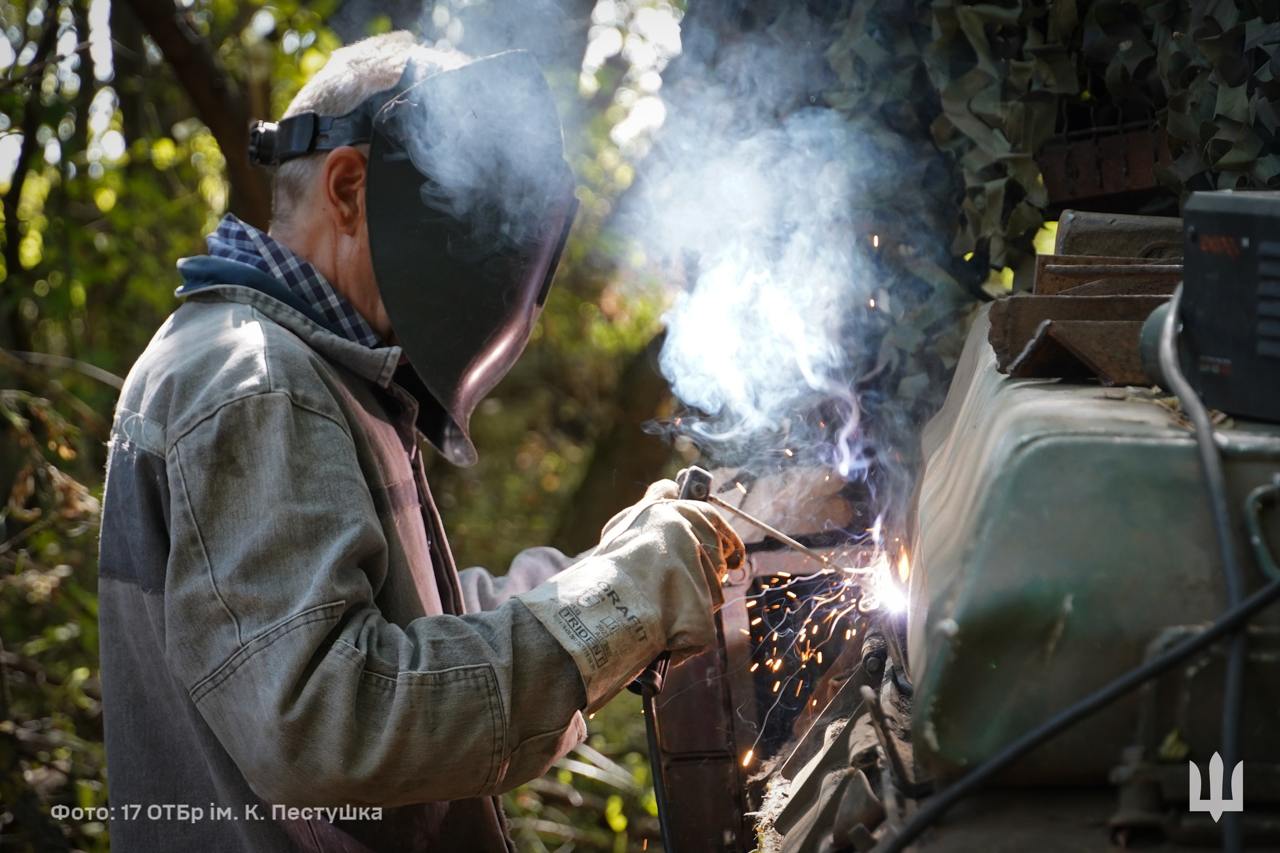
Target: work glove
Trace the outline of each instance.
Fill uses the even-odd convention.
[[[602,532],[600,543],[581,560],[518,598],[573,658],[583,678],[589,711],[601,706],[665,650],[677,659],[699,651],[716,640],[714,613],[722,603],[721,583],[729,571],[742,567],[746,551],[739,537],[710,504],[677,499],[678,489],[674,481],[666,480],[651,485],[639,502],[611,519]]]

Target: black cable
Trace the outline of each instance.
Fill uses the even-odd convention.
[[[1227,635],[1234,634],[1230,646],[1225,690],[1222,750],[1227,768],[1234,768],[1239,752],[1239,727],[1247,637],[1240,629],[1254,614],[1280,597],[1280,579],[1275,579],[1248,598],[1243,598],[1244,577],[1236,556],[1226,496],[1225,480],[1207,412],[1179,369],[1172,343],[1181,295],[1180,285],[1173,296],[1161,335],[1160,354],[1163,382],[1179,399],[1195,427],[1201,465],[1205,477],[1222,558],[1228,608],[1207,630],[1187,639],[1119,677],[1011,743],[923,805],[894,836],[876,846],[874,853],[899,853],[959,801],[1016,760],[1057,734]],[[1242,827],[1235,813],[1226,813],[1223,826],[1224,848],[1231,853],[1242,850]]]
[[[656,712],[656,692],[646,690],[642,695],[642,708],[646,724],[646,739],[653,776],[653,785],[658,814],[659,827],[664,849],[668,853],[675,853],[677,841],[670,829],[670,811],[665,782],[665,770],[662,763],[662,754],[660,745],[659,724]]]
[[[1244,597],[1245,577],[1236,552],[1236,539],[1232,526],[1222,462],[1213,435],[1213,428],[1207,410],[1181,372],[1176,345],[1176,334],[1182,291],[1180,284],[1173,294],[1160,336],[1159,355],[1162,385],[1175,394],[1194,427],[1199,459],[1209,499],[1220,554],[1228,608],[1235,607]],[[1221,751],[1225,767],[1234,768],[1240,759],[1244,684],[1247,655],[1247,634],[1241,631],[1232,638],[1229,647],[1224,688]],[[1229,853],[1239,853],[1243,848],[1243,828],[1239,812],[1227,812],[1222,823],[1223,850]]]
[[[876,847],[873,853],[900,853],[957,802],[981,786],[989,779],[1025,754],[1067,728],[1216,642],[1223,637],[1237,631],[1257,613],[1280,598],[1280,579],[1276,579],[1224,613],[1205,630],[1180,642],[1109,683],[1008,745],[923,805],[903,826],[899,832]]]

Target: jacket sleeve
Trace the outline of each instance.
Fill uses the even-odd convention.
[[[465,569],[459,573],[464,599],[469,612],[493,610],[512,598],[534,588],[586,555],[571,558],[556,549],[548,547],[537,547],[524,550],[515,557],[505,575],[496,577],[483,568],[477,567]]]
[[[538,775],[585,736],[583,684],[572,659],[518,600],[480,614],[425,616],[402,627],[387,621],[374,602],[386,576],[386,543],[376,510],[373,484],[365,482],[352,438],[340,418],[272,391],[232,401],[172,442],[167,457],[171,505],[169,558],[164,605],[167,663],[255,792],[268,802],[300,805],[355,804],[388,806],[496,793]]]

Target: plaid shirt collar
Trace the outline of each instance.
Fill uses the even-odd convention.
[[[220,222],[216,230],[206,237],[208,251],[211,256],[248,264],[276,278],[301,298],[315,307],[328,322],[329,326],[350,340],[370,348],[383,346],[381,340],[360,314],[333,287],[322,274],[309,263],[259,229],[244,222],[232,214],[227,214]]]

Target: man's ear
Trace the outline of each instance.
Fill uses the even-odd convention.
[[[354,234],[363,226],[367,162],[364,154],[354,147],[344,146],[331,151],[326,157],[323,173],[323,192],[334,222],[343,233]]]

